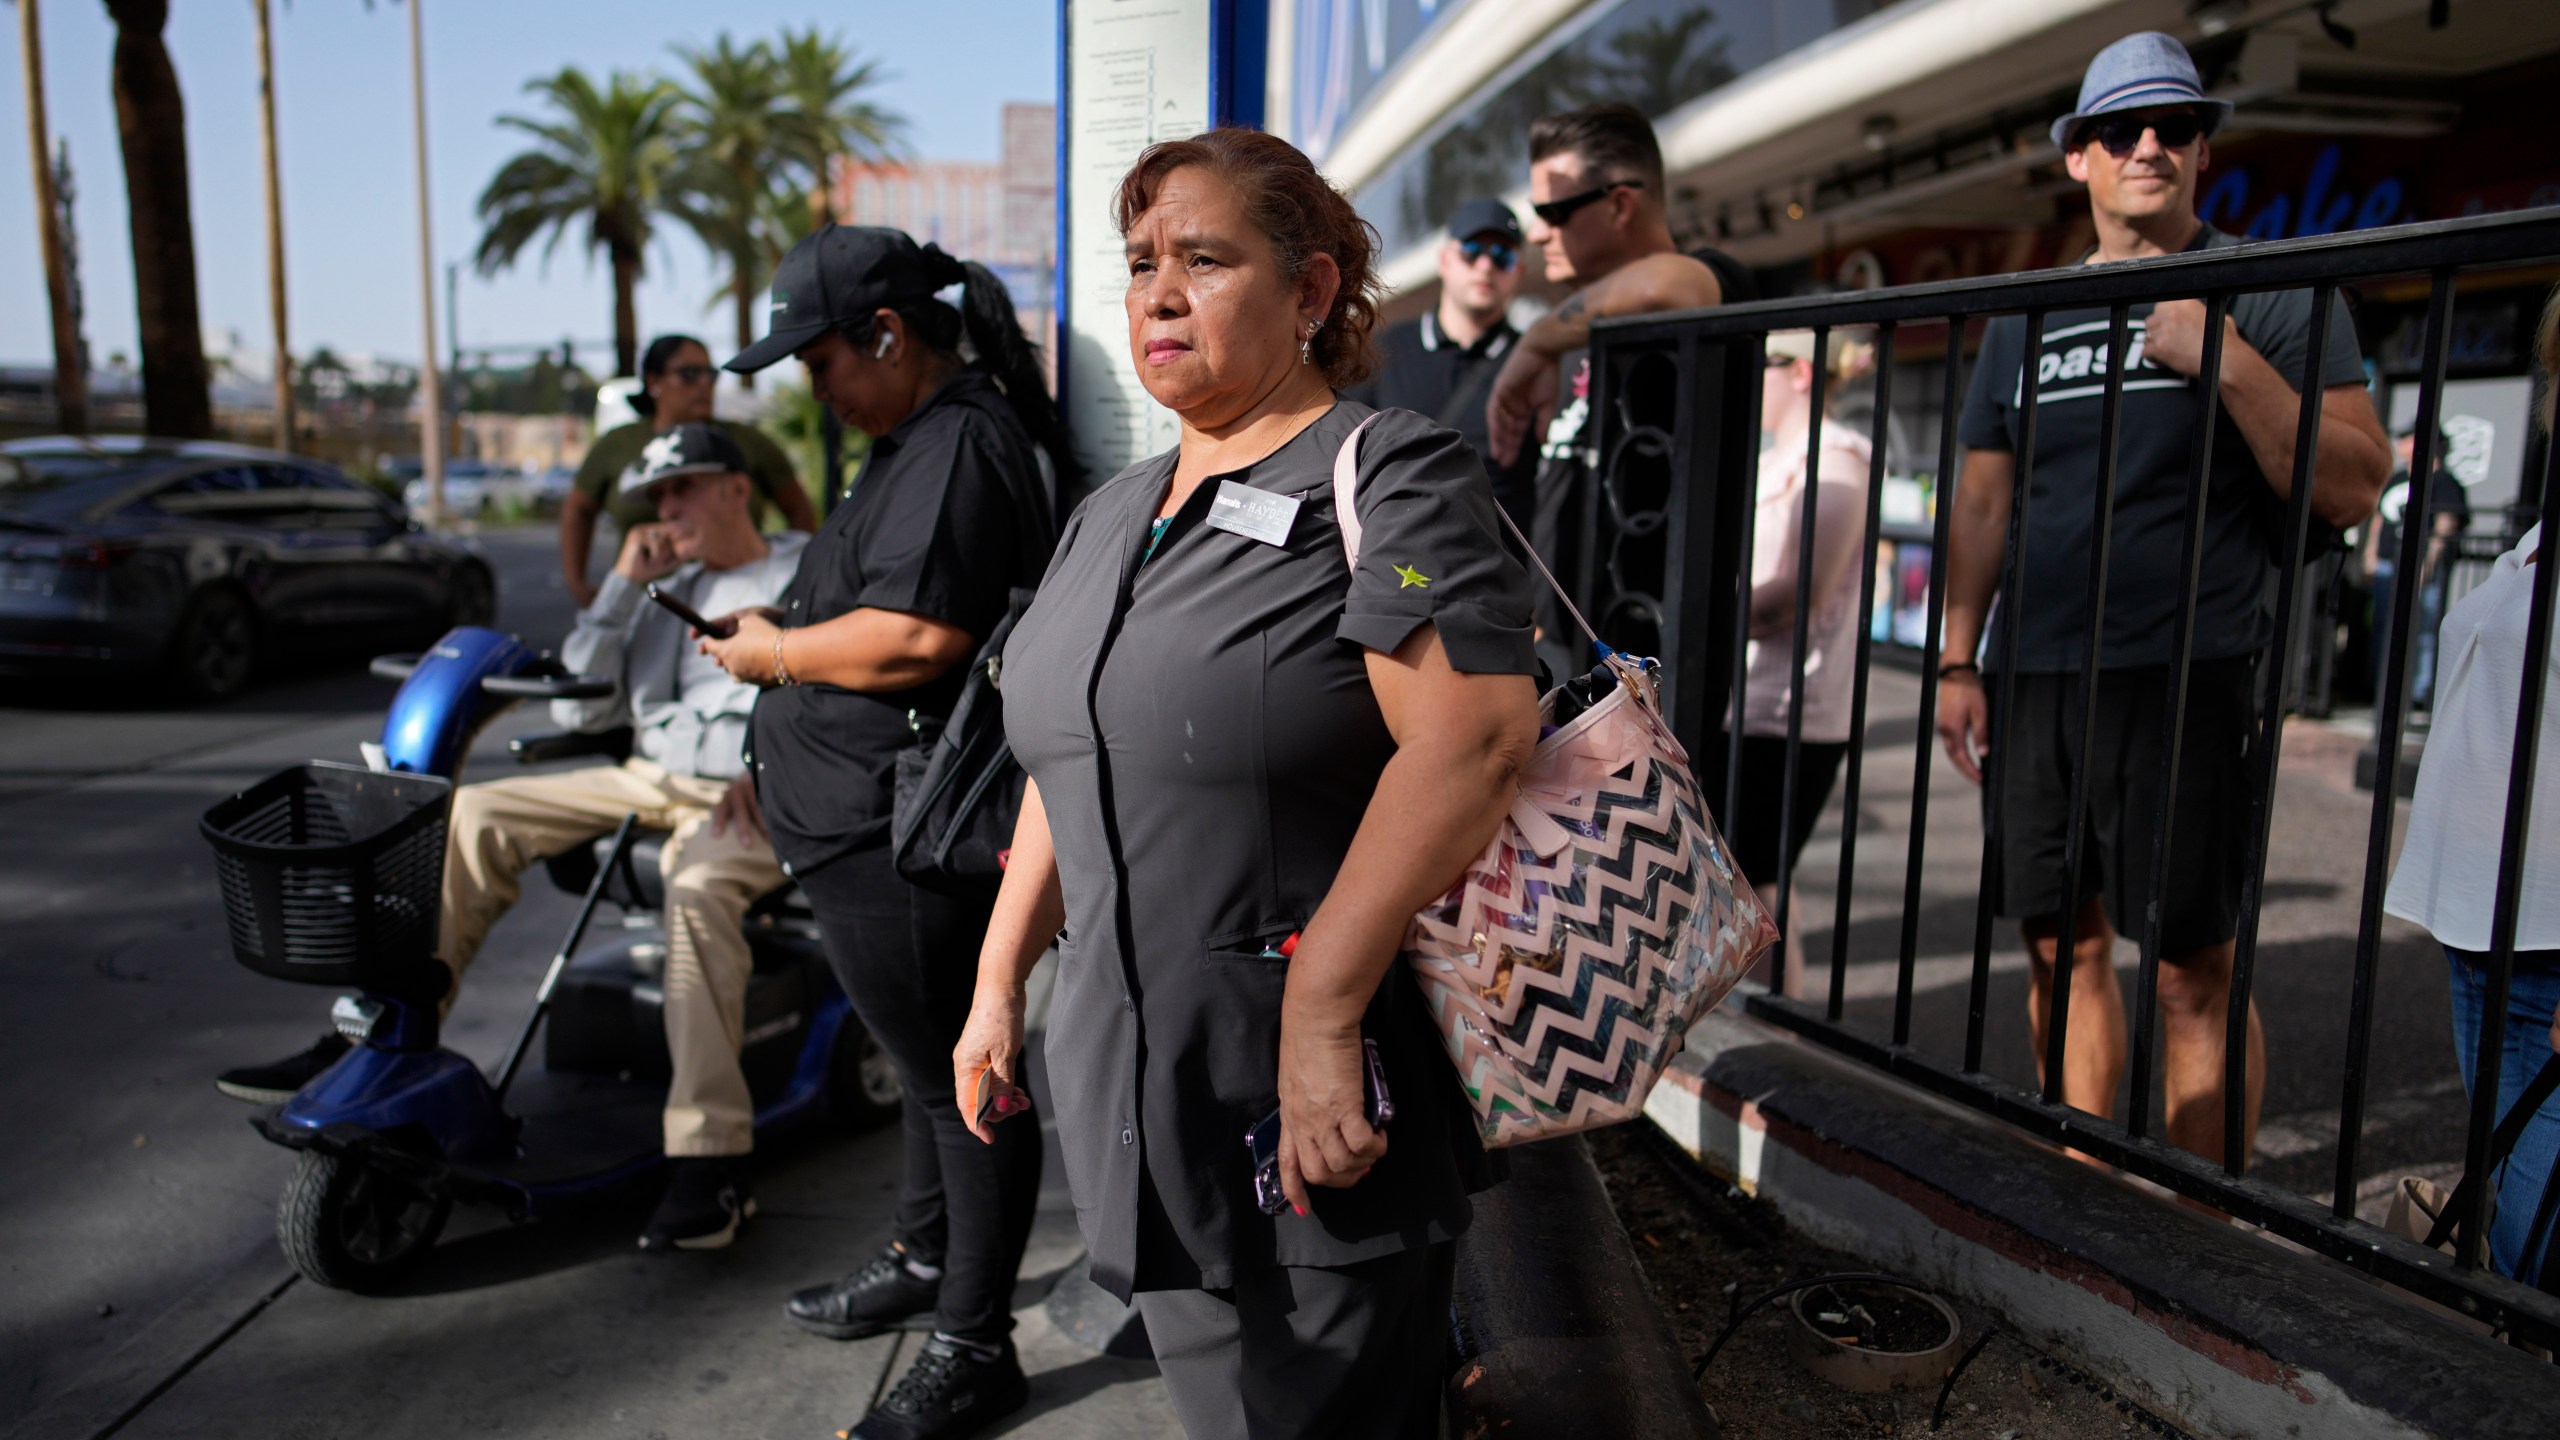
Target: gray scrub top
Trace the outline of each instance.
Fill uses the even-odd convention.
[[[1109,1291],[1229,1287],[1239,1272],[1276,1265],[1338,1266],[1457,1236],[1469,1222],[1469,1193],[1491,1182],[1456,1077],[1404,965],[1391,967],[1363,1022],[1380,1047],[1396,1109],[1387,1158],[1353,1188],[1317,1190],[1309,1216],[1264,1217],[1253,1202],[1246,1132],[1276,1107],[1277,1044],[1287,963],[1263,952],[1306,923],[1329,889],[1393,746],[1365,673],[1365,650],[1391,651],[1427,621],[1460,671],[1533,674],[1529,576],[1501,542],[1486,470],[1457,435],[1407,411],[1386,411],[1362,438],[1357,499],[1365,534],[1358,574],[1347,571],[1330,487],[1334,456],[1369,408],[1343,401],[1267,458],[1199,485],[1141,564],[1177,456],[1170,452],[1135,464],[1094,493],[1070,520],[1036,602],[1012,634],[1003,663],[1007,729],[1014,751],[1038,785],[1054,839],[1067,914],[1045,1054],[1064,1159],[1096,1281]],[[1205,523],[1224,479],[1300,501],[1283,543],[1273,546]]]

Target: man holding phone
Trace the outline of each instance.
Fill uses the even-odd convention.
[[[665,1022],[673,1070],[663,1124],[670,1175],[668,1193],[640,1239],[645,1250],[726,1246],[753,1207],[739,1161],[752,1147],[752,1102],[738,1062],[751,960],[741,921],[752,902],[785,883],[740,756],[756,692],[696,650],[692,619],[774,606],[796,572],[804,534],[761,535],[753,520],[747,464],[733,440],[704,424],[685,424],[656,437],[620,483],[623,493],[651,502],[659,519],[627,530],[617,562],[561,649],[568,670],[619,679],[610,697],[552,703],[555,722],[584,733],[631,728],[631,757],[620,764],[465,785],[454,793],[443,879],[440,956],[458,981],[492,925],[519,898],[521,872],[536,862],[611,833],[629,812],[645,827],[670,832],[659,857],[666,896]],[[285,1062],[229,1072],[218,1083],[238,1098],[277,1104],[345,1050],[333,1037]]]

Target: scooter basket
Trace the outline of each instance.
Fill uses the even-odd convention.
[[[199,827],[216,852],[216,869],[236,959],[258,973],[306,983],[351,986],[426,999],[441,996],[447,979],[434,954],[452,783],[443,778],[316,762],[282,771],[210,807]]]

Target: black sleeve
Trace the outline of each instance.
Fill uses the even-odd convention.
[[[962,415],[950,429],[912,439],[897,456],[889,473],[863,477],[862,484],[884,486],[879,513],[865,526],[860,585],[853,605],[923,615],[983,638],[1006,611],[1010,587],[1027,580],[1018,561],[1020,527],[1000,460],[1004,450],[976,432],[983,419]]]
[[[1961,415],[1959,433],[1965,448],[2009,452],[2016,448],[2012,423],[2024,352],[2023,319],[2000,317],[1991,322],[1975,364]]]
[[[2243,296],[2234,302],[2231,312],[2241,336],[2297,393],[2302,387],[2308,349],[2312,297],[2310,291],[2286,291]],[[2322,388],[2365,381],[2355,324],[2343,297],[2333,292],[2320,372]]]
[[[1388,410],[1360,435],[1355,500],[1364,533],[1338,637],[1384,653],[1394,651],[1424,622],[1435,624],[1452,667],[1464,672],[1537,674],[1532,648],[1531,577],[1502,542],[1490,484],[1481,461],[1458,435],[1408,411]]]

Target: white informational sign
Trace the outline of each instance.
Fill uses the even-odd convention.
[[[1119,182],[1142,151],[1156,141],[1188,138],[1210,128],[1210,38],[1214,0],[1076,0],[1068,6],[1066,156],[1060,202],[1067,207],[1065,268],[1068,323],[1062,364],[1070,423],[1090,484],[1098,485],[1135,460],[1171,448],[1178,440],[1178,420],[1143,391],[1129,355],[1123,298],[1129,273],[1111,211]]]

